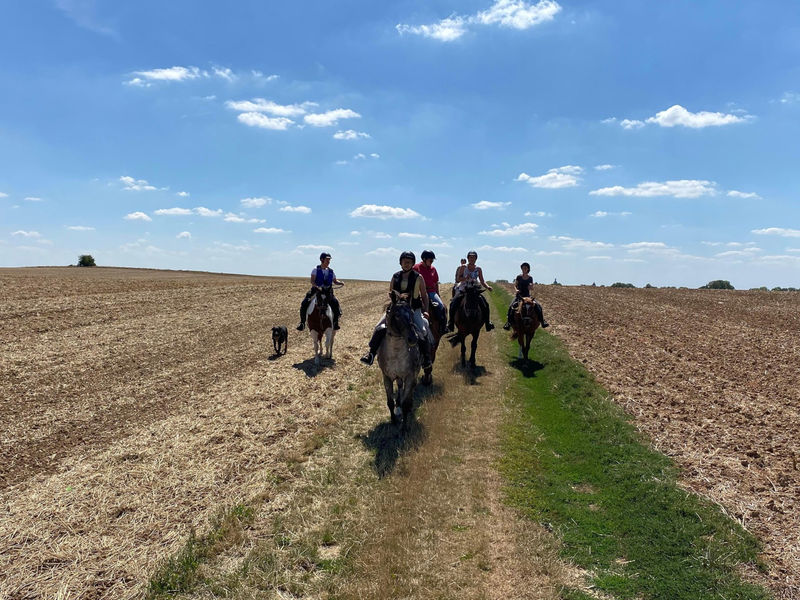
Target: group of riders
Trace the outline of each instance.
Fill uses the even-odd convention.
[[[471,249],[456,271],[452,298],[447,312],[439,292],[439,275],[433,263],[436,258],[434,251],[424,250],[421,255],[421,261],[417,263],[415,254],[410,251],[403,251],[399,258],[401,270],[395,273],[390,280],[389,292],[407,296],[413,311],[417,340],[408,340],[412,343],[418,343],[423,368],[430,367],[433,339],[426,316],[434,309],[440,326],[446,322],[446,331],[454,331],[453,318],[467,286],[478,283],[491,292],[492,287],[485,282],[481,267],[477,266],[478,253]],[[320,264],[311,271],[311,288],[301,303],[298,331],[305,329],[308,310],[311,300],[319,288],[330,288],[328,300],[333,316],[332,326],[334,330],[340,329],[339,321],[342,313],[338,300],[333,293],[333,285],[344,286],[330,267],[331,254],[324,252],[320,255]],[[508,310],[507,321],[502,328],[510,330],[514,312],[523,298],[530,298],[534,281],[530,273],[531,267],[526,261],[520,265],[521,273],[514,279],[515,298]],[[375,327],[369,343],[369,351],[359,360],[368,365],[373,364],[376,354],[385,337],[387,328],[384,316]],[[495,328],[490,318],[488,301],[481,295],[479,299],[483,323],[487,332]],[[542,327],[549,327],[543,316],[541,305],[535,301],[535,308]]]

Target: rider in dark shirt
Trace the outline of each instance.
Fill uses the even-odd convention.
[[[507,315],[507,320],[502,329],[510,330],[514,312],[517,309],[522,298],[531,297],[531,288],[534,283],[533,279],[530,275],[530,266],[528,262],[523,262],[520,267],[522,272],[514,279],[515,289],[515,298],[509,307]],[[535,309],[540,322],[543,328],[549,327],[549,323],[544,320],[542,308],[538,301],[534,301]]]
[[[337,279],[333,269],[330,269],[331,254],[324,252],[320,256],[320,264],[312,270],[310,279],[311,285],[311,289],[307,293],[301,304],[300,313],[300,324],[295,328],[299,331],[305,330],[307,313],[310,302],[315,293],[318,288],[327,287],[331,287],[331,292],[329,298],[329,302],[333,312],[333,329],[338,330],[340,329],[339,321],[341,314],[340,304],[333,294],[333,285],[343,286],[345,283]]]

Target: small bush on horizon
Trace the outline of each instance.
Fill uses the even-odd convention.
[[[725,280],[713,280],[698,289],[720,289],[733,290],[735,289],[729,281]]]
[[[610,287],[615,288],[633,288],[637,287],[635,285],[631,283],[616,282],[610,285]]]
[[[95,260],[90,254],[79,255],[79,259],[77,265],[77,266],[86,267],[92,267],[96,266]]]
[[[654,286],[649,283],[647,283],[644,287],[647,289],[652,289],[656,286]]]

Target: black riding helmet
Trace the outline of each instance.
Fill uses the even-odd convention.
[[[421,259],[424,260],[431,258],[429,259],[434,259],[436,258],[435,253],[431,250],[427,250],[426,248],[421,254]]]
[[[410,251],[403,251],[399,257],[399,261],[402,267],[402,261],[405,259],[410,258],[414,264],[415,262],[416,264],[416,258],[414,253]]]
[[[319,259],[321,261],[322,261],[326,258],[331,258],[331,254],[327,253],[328,252],[324,252],[320,254]]]
[[[476,260],[478,258],[478,254],[475,250],[471,250],[467,253],[467,257],[471,256],[475,256]]]

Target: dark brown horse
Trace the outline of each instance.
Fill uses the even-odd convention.
[[[309,306],[307,319],[308,327],[314,346],[314,357],[315,365],[319,368],[321,358],[331,358],[335,331],[332,326],[333,313],[329,303],[331,287],[318,288]]]
[[[514,312],[512,325],[514,329],[510,339],[517,339],[519,346],[519,351],[518,358],[523,358],[527,361],[531,343],[533,339],[536,329],[541,325],[536,311],[535,300],[528,297],[520,299],[518,307]]]
[[[431,367],[425,369],[422,381],[423,385],[430,385],[432,382],[432,371],[439,343],[442,336],[445,332],[445,327],[446,323],[439,322],[439,313],[432,304],[429,311],[430,316],[428,320],[431,333],[433,340],[430,349]]]
[[[471,369],[475,369],[475,354],[481,329],[484,323],[483,314],[481,308],[481,295],[484,291],[483,287],[477,282],[471,280],[466,282],[465,286],[461,294],[461,300],[456,308],[453,318],[456,331],[449,341],[454,348],[459,342],[461,346],[461,363],[462,367],[466,366],[465,356],[466,352],[465,340],[468,335],[472,335],[469,364]]]

